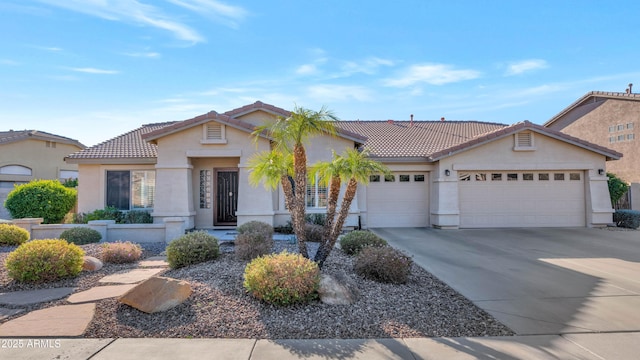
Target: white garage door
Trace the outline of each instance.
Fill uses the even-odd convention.
[[[367,227],[424,227],[429,226],[429,181],[427,172],[395,172],[389,176],[376,175],[371,178],[367,190]]]
[[[586,225],[584,176],[582,171],[557,171],[513,172],[469,171],[459,173],[460,228],[506,227],[581,227]]]

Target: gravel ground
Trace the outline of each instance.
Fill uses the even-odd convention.
[[[403,285],[382,284],[359,277],[353,273],[353,259],[336,248],[331,254],[322,272],[347,274],[357,285],[361,295],[356,304],[334,306],[315,301],[302,305],[279,307],[260,302],[246,293],[242,286],[242,275],[247,262],[235,260],[232,244],[221,244],[221,257],[213,261],[175,270],[169,270],[162,275],[190,282],[194,292],[185,303],[163,313],[147,314],[119,303],[114,298],[98,301],[95,316],[84,336],[89,338],[124,337],[234,338],[288,339],[423,337],[496,336],[513,335],[512,331],[420,267],[414,265],[408,283]],[[105,275],[134,266],[106,264],[102,270],[91,274],[84,273],[77,278],[44,285],[18,285],[7,278],[4,268],[0,269],[0,292],[50,287],[75,286],[80,291],[95,285],[98,279]],[[296,245],[277,240],[274,252],[286,249],[295,253]],[[98,255],[98,246],[87,244],[84,248],[88,254]],[[146,254],[151,256],[163,250],[157,245],[149,248]],[[35,308],[64,304],[65,300],[58,300]],[[8,248],[0,248],[0,261],[4,262]],[[314,252],[317,244],[310,244],[310,253]]]

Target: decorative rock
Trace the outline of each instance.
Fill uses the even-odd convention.
[[[182,303],[191,295],[192,291],[190,284],[185,281],[164,277],[152,277],[138,285],[124,294],[118,301],[121,303],[126,304],[146,313],[152,313],[166,311]]]
[[[83,266],[83,271],[95,271],[100,270],[103,266],[103,262],[100,260],[94,257],[90,256],[84,256],[83,261],[84,259]]]
[[[343,273],[340,273],[333,276],[328,274],[322,274],[318,291],[318,293],[322,302],[330,305],[349,305],[354,303],[359,296],[359,292],[354,282]]]

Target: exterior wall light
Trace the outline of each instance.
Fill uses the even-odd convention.
[[[450,171],[449,169],[445,169],[444,173],[446,177],[447,176],[450,176]]]
[[[598,169],[598,173],[599,175],[603,175],[604,173],[604,169]]]

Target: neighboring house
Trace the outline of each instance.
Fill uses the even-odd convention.
[[[544,124],[545,127],[565,133],[614,150],[623,154],[621,159],[607,164],[607,171],[612,172],[625,181],[636,183],[640,182],[640,122],[640,94],[633,94],[629,88],[626,93],[593,91],[586,94],[564,109]]]
[[[393,171],[389,176],[375,175],[367,186],[360,186],[346,226],[369,228],[376,227],[437,227],[442,228],[603,226],[613,221],[605,171],[605,161],[617,159],[622,155],[614,151],[529,122],[508,125],[471,121],[343,121],[337,122],[338,135],[313,138],[307,147],[309,164],[330,158],[334,150],[339,153],[348,148],[365,146],[371,150],[371,156],[387,165]],[[275,225],[283,225],[289,218],[281,189],[273,192],[248,185],[248,159],[256,152],[270,149],[270,140],[262,135],[256,142],[250,135],[256,125],[290,114],[287,110],[259,102],[223,113],[212,112],[184,121],[145,125],[121,136],[67,156],[66,161],[79,166],[79,211],[88,212],[109,205],[125,210],[149,208],[157,223],[167,218],[183,218],[186,228],[212,228],[237,225],[252,220],[260,220]],[[308,212],[325,212],[327,188],[309,184],[307,191]]]
[[[76,164],[65,163],[64,157],[72,152],[76,152],[86,147],[76,140],[36,130],[26,130],[16,131],[0,131],[0,218],[8,219],[10,215],[3,205],[9,192],[14,189],[14,184],[23,184],[35,179],[55,179],[64,180],[78,177],[78,168]]]

